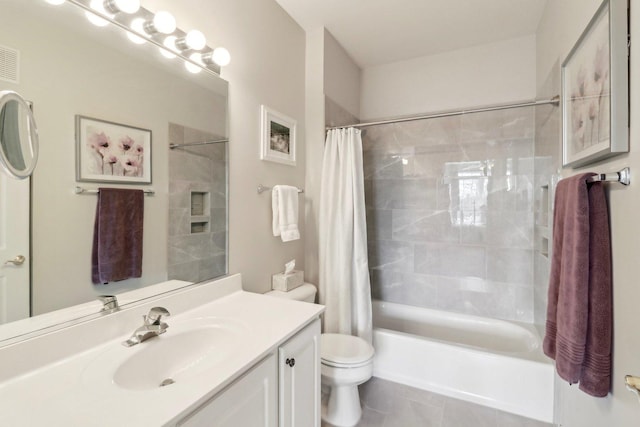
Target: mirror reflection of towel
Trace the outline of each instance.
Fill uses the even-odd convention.
[[[110,282],[141,277],[142,273],[142,254],[144,207],[144,192],[140,190],[105,188],[100,188],[98,192],[98,199],[94,229],[94,233],[92,257],[92,281],[96,284],[106,284]]]

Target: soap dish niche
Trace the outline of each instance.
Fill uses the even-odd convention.
[[[190,228],[191,234],[202,233],[208,233],[210,230],[210,192],[202,191],[192,190],[190,194]]]

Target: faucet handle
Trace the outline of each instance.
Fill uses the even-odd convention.
[[[150,309],[148,314],[145,318],[145,323],[150,324],[159,324],[162,316],[169,317],[170,315],[169,311],[163,307],[154,307]]]

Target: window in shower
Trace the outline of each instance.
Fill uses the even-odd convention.
[[[445,164],[443,183],[449,185],[449,195],[450,207],[449,211],[452,225],[461,226],[486,226],[486,215],[488,192],[488,169],[487,162],[483,161],[470,161],[468,162],[449,162]]]

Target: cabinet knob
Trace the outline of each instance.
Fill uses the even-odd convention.
[[[293,367],[295,364],[295,359],[293,358],[287,358],[285,362],[288,366]]]

